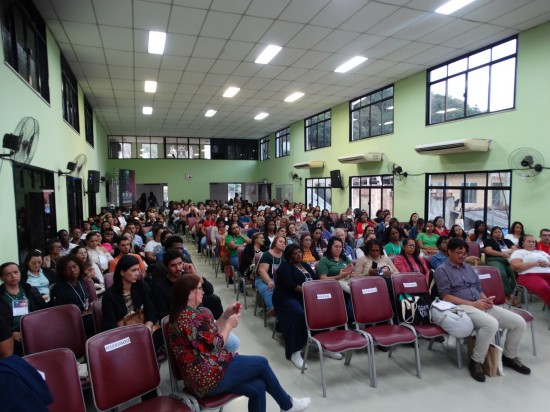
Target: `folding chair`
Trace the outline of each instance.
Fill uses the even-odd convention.
[[[369,361],[372,387],[377,386],[374,346],[377,345],[391,348],[387,356],[391,357],[393,346],[400,344],[414,343],[416,370],[417,377],[421,380],[421,367],[417,337],[413,327],[409,325],[392,325],[393,311],[386,282],[380,277],[367,276],[352,278],[350,282],[351,295],[357,330],[364,333],[369,339],[370,348],[368,352],[370,357]],[[366,325],[362,330],[360,324]]]
[[[210,226],[205,228],[206,238],[207,242],[206,243],[206,255],[205,262],[212,261],[214,257],[213,252],[214,254],[214,246],[211,239],[211,233],[213,228],[214,227]]]
[[[502,306],[506,303],[506,297],[500,273],[497,268],[489,266],[477,266],[473,268],[480,280],[481,286],[485,295],[488,296],[495,296],[493,302],[495,305]],[[531,313],[525,310],[509,306],[508,309],[522,317],[531,327],[533,355],[536,356],[536,350],[534,324],[534,318]],[[500,338],[500,333],[498,333],[496,337],[498,345]]]
[[[187,225],[185,229],[185,233],[187,241],[189,241],[191,237],[193,228],[195,228],[196,223],[197,221],[195,217],[187,217]]]
[[[215,254],[217,258],[214,269],[215,269],[215,277],[217,277],[218,273],[218,272],[221,268],[221,258],[220,254],[221,250],[221,245],[223,240],[221,236],[216,236]]]
[[[305,282],[302,286],[306,325],[308,330],[308,339],[306,345],[301,373],[304,373],[310,345],[316,345],[319,352],[323,397],[326,397],[326,386],[324,372],[324,361],[323,350],[334,352],[347,351],[345,362],[346,367],[350,364],[353,350],[369,347],[370,341],[368,337],[355,331],[348,330],[347,326],[348,320],[342,288],[339,283],[331,280],[316,280]],[[314,335],[314,331],[320,331]]]
[[[245,311],[247,308],[247,289],[251,289],[254,285],[254,281],[250,280],[243,276],[245,274],[239,272],[238,278],[239,282],[239,286],[237,290],[237,295],[236,299],[238,302],[240,295],[240,290],[242,286],[243,294],[244,304]],[[238,253],[239,269],[241,266],[242,256],[244,251],[244,247],[238,247]]]
[[[195,412],[211,409],[219,409],[221,412],[226,404],[239,397],[240,395],[228,393],[214,396],[206,396],[202,398],[197,398],[185,390],[185,388],[181,389],[178,384],[178,382],[183,380],[175,357],[170,347],[169,326],[169,316],[165,316],[161,321],[162,330],[167,350],[168,361],[170,376],[171,389],[174,396],[182,396],[183,399],[188,399],[193,403]]]
[[[89,364],[89,369],[94,403],[99,411],[105,411],[115,408],[128,401],[148,393],[157,388],[160,383],[160,375],[156,359],[150,331],[143,325],[130,325],[106,331],[91,337],[86,344],[86,353]],[[171,411],[192,412],[191,406],[174,397],[168,396],[161,396],[144,401],[124,410],[127,411],[138,412],[155,411]]]
[[[397,302],[397,298],[400,293],[417,294],[429,294],[428,285],[424,274],[418,273],[398,273],[391,276],[394,298],[395,302]],[[428,349],[432,349],[433,343],[435,338],[448,335],[442,328],[437,325],[432,323],[428,324],[413,324],[411,325],[414,329],[418,338],[430,339],[430,343]],[[459,339],[457,339],[456,347],[457,363],[458,370],[463,368],[461,343]]]
[[[91,306],[92,310],[92,316],[95,330],[96,334],[104,331],[103,325],[102,304],[102,300],[97,300],[93,302],[92,302]]]
[[[83,278],[85,285],[86,289],[90,298],[90,302],[96,301],[98,298],[97,299],[97,294],[94,282],[90,278],[86,277]]]
[[[47,407],[50,412],[85,412],[86,408],[81,388],[80,380],[74,354],[69,349],[63,348],[58,348],[25,356],[23,359],[36,369],[44,373],[46,383],[52,395],[54,402]]]
[[[104,275],[104,279],[105,291],[113,285],[113,278],[114,274],[113,272],[109,272]]]

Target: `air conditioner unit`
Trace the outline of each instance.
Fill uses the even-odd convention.
[[[324,166],[324,161],[320,160],[311,160],[311,161],[300,163],[293,164],[294,168],[301,169],[310,169],[323,168]]]
[[[420,145],[415,147],[416,152],[423,155],[433,155],[452,154],[474,152],[487,152],[491,147],[492,139],[477,139],[469,138],[471,139],[466,139],[442,142],[432,144]]]
[[[337,160],[341,163],[353,163],[358,164],[356,163],[373,162],[379,162],[383,160],[383,152],[369,152],[367,153],[355,155],[339,157]]]

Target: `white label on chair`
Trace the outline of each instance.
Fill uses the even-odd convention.
[[[486,279],[490,279],[491,277],[491,275],[489,274],[479,274],[478,277],[481,280]]]
[[[319,294],[317,295],[317,299],[320,300],[331,299],[331,294],[329,293],[325,293],[327,294]]]
[[[131,342],[130,338],[128,337],[106,345],[105,346],[106,353],[111,351],[130,344]]]
[[[372,288],[362,289],[362,294],[370,294],[375,293],[377,292],[377,288],[375,287]]]
[[[408,283],[404,283],[403,285],[405,288],[409,288],[416,287],[418,286],[416,282],[412,282]]]

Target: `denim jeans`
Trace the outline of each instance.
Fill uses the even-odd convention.
[[[263,280],[259,277],[255,280],[255,284],[256,288],[263,298],[266,306],[268,310],[274,309],[273,308],[272,298],[273,294],[273,290],[270,290],[267,284],[263,282]]]
[[[232,393],[249,397],[248,406],[248,412],[266,412],[266,392],[270,394],[282,410],[289,410],[292,406],[291,398],[281,386],[277,378],[271,368],[266,358],[261,356],[252,356],[236,355],[229,364],[220,383],[207,396],[212,396],[224,393]]]

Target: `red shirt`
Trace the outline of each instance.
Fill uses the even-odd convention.
[[[548,254],[550,254],[550,244],[547,246],[545,246],[543,242],[539,241],[536,246],[536,250],[538,250],[546,252]]]

